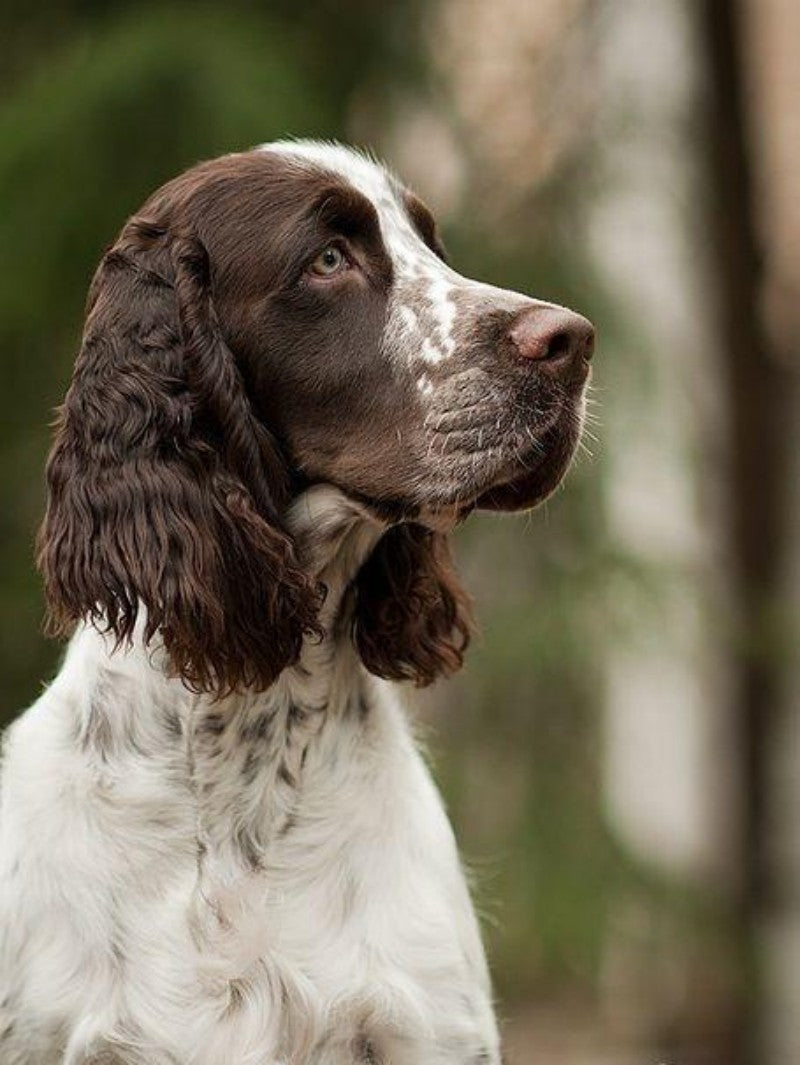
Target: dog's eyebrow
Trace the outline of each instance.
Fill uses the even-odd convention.
[[[435,218],[424,202],[413,193],[405,190],[401,196],[407,213],[412,224],[428,247],[444,262],[448,261],[447,252],[439,235]]]
[[[380,230],[377,211],[369,199],[356,189],[348,186],[335,185],[324,189],[316,199],[313,210],[316,219],[321,223],[339,231],[346,235],[357,235],[376,236]]]

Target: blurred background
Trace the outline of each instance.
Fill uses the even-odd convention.
[[[89,277],[106,243],[154,187],[197,160],[287,134],[337,137],[375,148],[435,207],[455,265],[465,273],[571,305],[594,319],[600,335],[589,430],[566,487],[530,517],[475,516],[459,534],[457,550],[483,626],[466,668],[455,681],[412,698],[473,877],[487,935],[511,1065],[795,1065],[800,1059],[800,66],[800,5],[790,0],[320,0],[145,5],[94,0],[6,1],[0,11],[4,58],[0,76],[0,366],[0,719],[8,721],[54,672],[60,649],[41,638],[42,600],[31,545],[41,511],[48,424],[69,380]]]

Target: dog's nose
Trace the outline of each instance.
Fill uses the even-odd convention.
[[[540,305],[525,310],[517,316],[509,330],[508,335],[519,355],[524,358],[541,362],[574,361],[580,358],[588,362],[594,353],[595,330],[591,322],[582,316],[565,308],[549,305]]]

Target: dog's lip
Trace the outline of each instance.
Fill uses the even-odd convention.
[[[491,485],[482,489],[473,502],[472,507],[480,509],[498,509],[493,501],[500,495],[519,494],[525,486],[535,483],[538,474],[547,461],[547,455],[536,449],[531,449],[526,455],[513,458],[513,468],[505,470],[503,474],[495,479]],[[533,504],[527,504],[520,502],[520,508]],[[523,491],[523,496],[527,497],[529,493]]]
[[[511,469],[495,479],[494,483],[480,492],[472,504],[472,508],[499,511],[514,511],[531,509],[546,499],[560,484],[568,469],[577,445],[578,433],[572,432],[557,424],[540,438],[539,442],[525,454],[517,456]]]

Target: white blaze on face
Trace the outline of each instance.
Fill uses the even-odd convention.
[[[433,383],[427,375],[424,374],[418,378],[416,383],[418,391],[423,395],[429,395],[433,390]]]
[[[532,303],[527,297],[467,279],[450,268],[428,247],[414,228],[400,197],[401,185],[385,168],[365,155],[336,144],[310,141],[263,144],[262,149],[307,160],[342,177],[371,201],[377,211],[382,238],[393,265],[394,281],[390,296],[388,320],[382,348],[389,358],[406,357],[410,362],[439,363],[455,354],[457,346],[454,336],[457,317],[456,294],[468,293],[470,303],[477,308],[517,310]],[[430,380],[423,376],[418,390],[425,395],[433,388]]]

